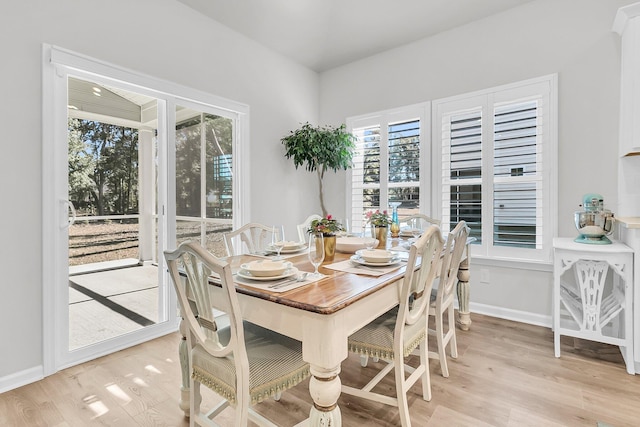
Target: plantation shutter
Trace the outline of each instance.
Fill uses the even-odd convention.
[[[373,209],[378,209],[380,204],[380,176],[381,172],[380,131],[380,125],[361,128],[352,131],[356,139],[353,161],[351,191],[351,227],[355,230],[360,230],[363,225],[363,213],[368,210]]]
[[[470,228],[470,236],[477,238],[479,244],[482,240],[481,230],[482,208],[482,112],[480,108],[469,111],[457,111],[442,115],[442,188],[443,206],[448,208],[443,209],[443,224],[453,228],[457,222],[464,220]]]
[[[540,110],[538,99],[524,102],[510,103],[494,107],[493,158],[494,165],[493,172],[493,246],[502,246],[532,248],[542,247],[543,222],[542,201],[542,143],[539,114]]]

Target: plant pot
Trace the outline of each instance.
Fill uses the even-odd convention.
[[[324,247],[324,254],[325,254],[323,263],[329,263],[334,261],[336,249],[336,235],[323,235]]]
[[[387,244],[388,227],[384,227],[374,226],[374,236],[378,241],[379,242],[376,248],[385,249]]]

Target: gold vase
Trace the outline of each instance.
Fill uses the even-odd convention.
[[[329,263],[334,261],[335,254],[336,250],[336,235],[323,235],[324,249],[324,254],[325,254],[323,263]]]
[[[375,226],[374,229],[375,238],[377,239],[379,243],[378,242],[377,248],[384,249],[386,249],[387,241],[388,227],[383,227]]]

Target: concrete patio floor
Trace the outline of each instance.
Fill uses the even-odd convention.
[[[73,274],[69,278],[69,349],[72,350],[133,331],[158,322],[158,271],[155,265],[131,266],[87,273]]]

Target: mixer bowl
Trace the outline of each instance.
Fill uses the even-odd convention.
[[[577,229],[584,238],[594,240],[599,240],[611,233],[613,221],[612,222],[613,215],[611,212],[605,211],[596,212],[576,211],[574,215],[575,223]]]

